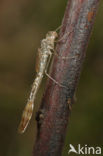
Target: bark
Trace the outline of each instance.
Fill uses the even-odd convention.
[[[56,81],[63,86],[61,86],[55,83],[50,79],[48,80],[42,103],[37,115],[37,122],[38,132],[37,137],[33,151],[33,156],[59,156],[61,155],[66,133],[66,130],[70,116],[71,109],[73,101],[73,97],[77,86],[80,75],[81,69],[86,53],[86,47],[87,47],[91,32],[94,22],[98,5],[100,1],[101,0],[69,0],[67,4],[67,7],[64,16],[57,45],[56,46],[56,51],[58,55],[54,55],[50,74],[52,78],[56,80]]]

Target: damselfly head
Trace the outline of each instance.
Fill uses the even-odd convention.
[[[54,41],[58,36],[57,32],[55,31],[49,31],[46,36],[46,38],[50,39],[48,40],[53,40]]]

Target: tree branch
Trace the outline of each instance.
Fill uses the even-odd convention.
[[[59,37],[58,42],[56,46],[56,52],[59,54],[54,56],[52,64],[51,73],[51,77],[61,84],[66,87],[62,87],[56,84],[51,80],[49,78],[47,85],[40,109],[37,116],[38,133],[35,145],[33,151],[33,156],[60,156],[62,152],[62,148],[64,143],[67,125],[71,110],[71,105],[72,107],[74,93],[76,89],[81,70],[82,64],[84,60],[85,56],[86,47],[87,47],[90,36],[94,21],[98,5],[100,0],[69,0],[67,6],[62,24],[62,26]]]

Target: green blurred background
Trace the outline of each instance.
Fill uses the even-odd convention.
[[[27,156],[31,155],[34,142],[34,138],[36,134],[36,125],[34,120],[35,116],[35,112],[38,108],[45,84],[45,78],[42,84],[36,100],[36,106],[32,120],[26,132],[22,135],[17,133],[17,129],[21,116],[22,111],[26,103],[33,80],[35,76],[35,58],[37,50],[40,45],[40,41],[45,35],[49,30],[55,30],[61,23],[64,12],[66,6],[67,0],[61,1],[57,0],[53,1],[43,0],[44,1],[36,0],[4,0],[0,2],[0,156]],[[87,144],[91,146],[99,146],[103,145],[103,124],[102,120],[103,116],[103,19],[103,1],[101,1],[92,34],[87,52],[86,60],[85,60],[77,92],[77,102],[73,105],[72,114],[69,127],[67,133],[64,150],[63,152],[63,156],[67,156],[68,151],[70,143],[76,146],[79,144],[83,145]]]

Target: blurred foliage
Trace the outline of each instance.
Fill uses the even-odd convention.
[[[27,131],[22,135],[17,134],[17,128],[19,123],[22,111],[26,103],[29,93],[35,74],[35,54],[40,44],[40,40],[44,37],[47,31],[56,29],[61,23],[63,15],[66,6],[67,0],[61,1],[57,0],[53,1],[43,0],[45,1],[35,0],[5,0],[0,2],[0,102],[0,131],[1,145],[0,156],[26,156],[31,155],[34,142],[34,136],[36,133],[36,128],[34,120],[35,116],[35,111],[32,119],[32,120]],[[103,49],[103,22],[102,18],[103,8],[103,1],[101,1],[92,35],[87,52],[87,56],[84,65],[79,84],[77,92],[77,101],[73,107],[72,114],[69,127],[67,133],[64,150],[63,152],[63,156],[67,156],[68,149],[70,143],[74,145],[81,144],[98,145],[98,146],[103,144],[103,124],[102,120],[103,114]],[[37,97],[36,102],[36,111],[37,111],[43,91],[45,84],[44,80]]]

